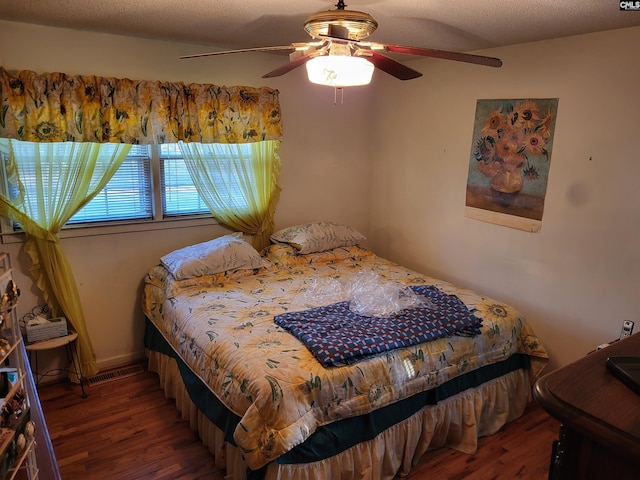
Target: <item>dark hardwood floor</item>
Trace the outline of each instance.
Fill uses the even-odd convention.
[[[66,382],[46,384],[39,387],[40,397],[63,480],[194,480],[198,479],[223,480],[223,472],[217,471],[207,451],[186,421],[181,420],[172,400],[165,399],[154,373],[144,370],[139,373],[86,387],[88,398],[82,400],[79,386]],[[559,424],[533,402],[527,409],[524,416],[508,425],[493,436],[480,439],[478,452],[472,456],[448,449],[439,449],[426,453],[409,476],[408,480],[470,480],[509,479],[546,480],[552,443],[557,436]]]

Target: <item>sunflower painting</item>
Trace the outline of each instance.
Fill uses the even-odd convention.
[[[477,100],[476,111],[466,193],[466,216],[477,219],[529,231],[540,231],[550,164],[555,124],[557,113],[558,99],[518,99],[514,100]]]

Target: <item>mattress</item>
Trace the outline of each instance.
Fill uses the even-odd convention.
[[[290,246],[276,244],[263,251],[263,267],[253,270],[238,270],[178,281],[161,265],[153,267],[145,277],[142,304],[149,323],[146,347],[177,358],[185,373],[205,389],[190,396],[202,411],[213,410],[208,417],[224,432],[225,440],[239,449],[247,466],[255,472],[275,462],[295,464],[334,456],[409,418],[426,405],[433,405],[517,370],[525,370],[530,381],[537,378],[548,359],[544,348],[530,326],[516,309],[504,303],[452,284],[428,277],[384,259],[358,246],[337,248],[327,252],[300,255]],[[319,285],[344,284],[363,272],[371,272],[383,280],[409,286],[431,286],[457,298],[482,321],[481,335],[455,335],[392,350],[341,366],[324,367],[302,343],[288,331],[274,323],[274,317],[291,312],[305,311],[331,299],[320,294]],[[366,436],[362,437],[364,425],[369,425]]]

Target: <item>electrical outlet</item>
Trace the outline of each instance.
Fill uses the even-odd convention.
[[[633,331],[634,323],[633,321],[629,320],[625,320],[624,322],[623,320],[622,331],[621,329],[620,339],[622,339],[631,335]]]

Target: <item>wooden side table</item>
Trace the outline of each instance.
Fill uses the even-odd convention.
[[[83,398],[87,398],[83,383],[82,373],[77,355],[76,342],[78,335],[75,331],[70,330],[66,336],[39,341],[29,344],[25,346],[31,361],[32,352],[34,352],[35,358],[35,367],[34,374],[36,386],[46,374],[40,374],[38,368],[38,352],[48,350],[65,347],[67,355],[67,366],[64,370],[75,374],[79,381]],[[73,370],[68,370],[70,365]]]
[[[558,480],[570,479],[593,480],[611,479],[622,480],[636,480],[640,471],[640,396],[625,385],[608,371],[605,364],[609,356],[640,356],[640,334],[636,334],[592,353],[577,361],[542,377],[535,384],[534,395],[541,406],[562,424],[559,441],[555,442],[550,466],[549,479]]]

